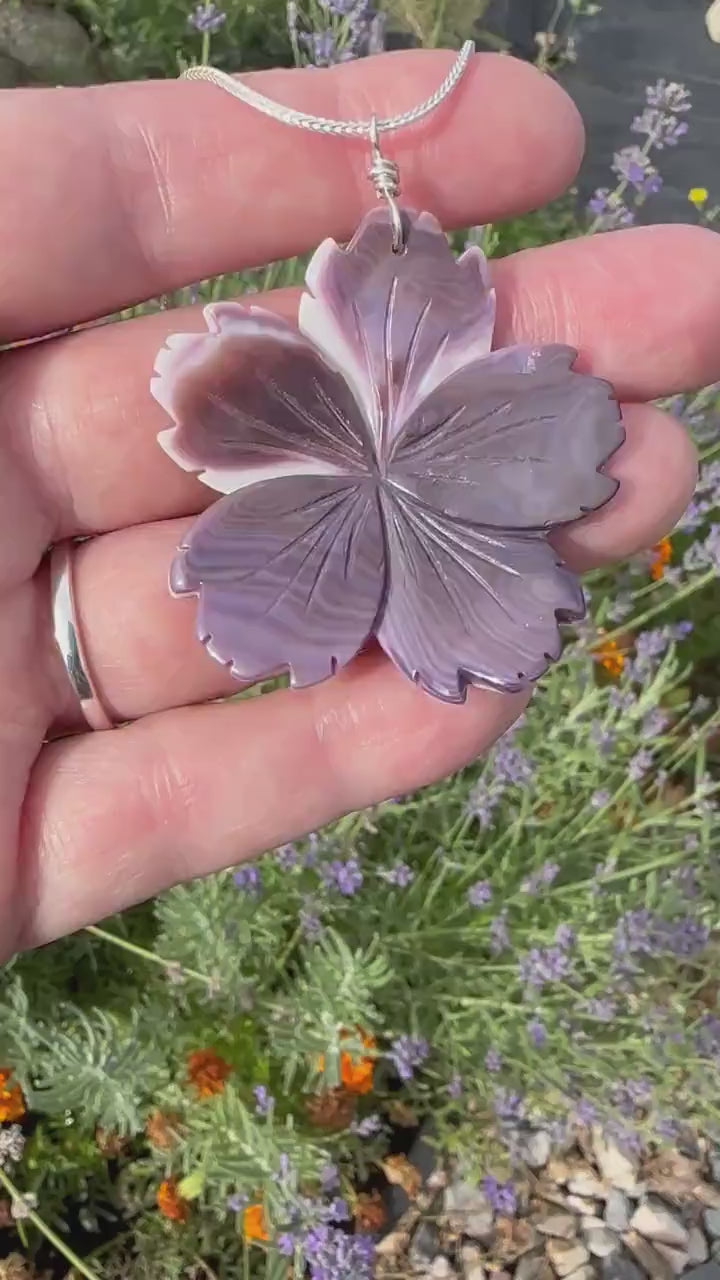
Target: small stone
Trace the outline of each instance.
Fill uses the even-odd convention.
[[[608,1194],[604,1214],[606,1225],[616,1232],[624,1232],[629,1227],[630,1209],[628,1200],[624,1193],[613,1187]]]
[[[457,1275],[448,1258],[442,1255],[438,1255],[432,1262],[428,1275],[434,1280],[450,1280]]]
[[[444,1193],[444,1210],[448,1217],[449,1226],[454,1230],[465,1234],[482,1242],[488,1242],[492,1239],[494,1228],[494,1215],[486,1197],[479,1187],[468,1182],[458,1181],[449,1184]]]
[[[476,1244],[470,1243],[464,1243],[460,1249],[460,1260],[462,1265],[465,1270],[482,1262],[483,1254],[481,1250]]]
[[[575,1213],[586,1216],[596,1216],[598,1206],[596,1201],[577,1195],[568,1195],[566,1198],[566,1204],[568,1209]]]
[[[497,1260],[505,1264],[534,1249],[540,1243],[540,1237],[534,1224],[524,1219],[518,1218],[510,1218],[501,1216],[496,1219],[495,1227],[496,1232],[493,1242],[493,1252]]]
[[[381,1256],[390,1258],[397,1257],[404,1252],[408,1245],[409,1241],[409,1235],[407,1231],[399,1229],[388,1233],[379,1240],[376,1246],[376,1253]]]
[[[704,1182],[699,1182],[693,1189],[694,1198],[707,1208],[720,1209],[720,1188]]]
[[[614,1255],[600,1262],[602,1280],[647,1280],[647,1277],[631,1259],[624,1255]]]
[[[593,1149],[596,1162],[602,1176],[611,1186],[631,1194],[635,1193],[638,1185],[637,1174],[637,1160],[630,1154],[622,1150],[613,1139],[605,1135],[596,1125],[593,1129]]]
[[[548,1160],[545,1170],[545,1174],[548,1179],[557,1185],[561,1186],[565,1184],[572,1174],[572,1166],[565,1160],[557,1156],[553,1156]]]
[[[576,1196],[592,1199],[605,1199],[608,1193],[606,1188],[596,1174],[589,1170],[579,1170],[570,1176],[567,1183],[568,1191]]]
[[[618,1251],[621,1247],[621,1242],[617,1235],[606,1226],[602,1225],[586,1231],[584,1235],[585,1242],[591,1254],[596,1257],[605,1258]]]
[[[546,1202],[563,1210],[567,1210],[567,1203],[568,1197],[566,1192],[555,1184],[540,1179],[534,1187],[535,1196]]]
[[[711,1262],[694,1269],[690,1272],[685,1273],[685,1280],[720,1280],[720,1265]]]
[[[558,1213],[549,1215],[541,1220],[536,1221],[534,1225],[542,1235],[564,1239],[571,1239],[577,1234],[577,1219],[571,1214]]]
[[[539,1170],[545,1166],[550,1157],[551,1151],[551,1140],[549,1134],[544,1130],[538,1130],[522,1136],[518,1145],[518,1156],[530,1169]]]
[[[597,1280],[597,1274],[593,1264],[585,1264],[578,1269],[572,1272],[567,1278],[567,1280]]]
[[[605,1227],[605,1224],[602,1219],[594,1215],[589,1215],[587,1216],[583,1216],[580,1220],[582,1230],[584,1233]]]
[[[675,1277],[683,1274],[688,1263],[688,1253],[686,1249],[680,1249],[674,1248],[659,1241],[654,1241],[654,1247],[657,1251],[666,1261],[672,1269]]]
[[[713,1208],[706,1208],[703,1214],[703,1222],[708,1235],[714,1240],[720,1239],[720,1210]]]
[[[529,1254],[520,1259],[517,1265],[514,1276],[514,1280],[544,1280],[545,1271],[550,1268],[546,1258],[544,1254]]]
[[[475,1263],[468,1269],[464,1269],[464,1276],[465,1280],[487,1280],[487,1272],[481,1263]]]
[[[432,1220],[426,1219],[420,1221],[413,1235],[409,1249],[409,1260],[413,1266],[424,1269],[436,1259],[440,1249],[440,1235],[437,1227]]]
[[[705,1140],[699,1137],[695,1131],[687,1127],[683,1127],[678,1134],[675,1140],[679,1153],[693,1160],[698,1161],[702,1159],[703,1153],[706,1148]]]
[[[628,1198],[637,1202],[646,1198],[649,1190],[647,1183],[643,1181],[644,1182],[638,1182],[635,1187],[628,1190],[627,1192]]]
[[[567,1277],[590,1260],[590,1255],[586,1247],[579,1241],[567,1241],[550,1238],[547,1245],[547,1254],[558,1277]]]
[[[709,1166],[711,1176],[714,1182],[720,1184],[720,1148],[716,1147],[709,1153]]]
[[[688,1240],[688,1232],[680,1219],[660,1200],[651,1196],[637,1208],[630,1221],[630,1229],[638,1232],[651,1241],[658,1241],[675,1248],[686,1248]]]
[[[696,1225],[690,1228],[687,1250],[688,1250],[688,1260],[690,1265],[697,1265],[706,1261],[709,1256],[709,1247],[704,1233],[700,1227]]]
[[[644,1164],[643,1175],[647,1180],[650,1191],[656,1192],[665,1200],[673,1204],[682,1204],[689,1198],[693,1197],[694,1188],[701,1179],[701,1166],[698,1160],[691,1159],[676,1150],[660,1152]]]
[[[636,1230],[631,1229],[623,1235],[622,1239],[629,1251],[652,1280],[674,1280],[674,1273],[671,1267],[652,1245]]]

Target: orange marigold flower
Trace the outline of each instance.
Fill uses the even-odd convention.
[[[362,1095],[367,1093],[373,1088],[374,1058],[365,1056],[355,1060],[347,1051],[342,1051],[340,1057],[340,1075],[342,1084],[346,1091],[353,1094]],[[375,1048],[375,1040],[371,1037],[363,1037],[364,1048]]]
[[[161,1214],[169,1220],[183,1223],[187,1221],[189,1210],[189,1203],[181,1196],[173,1179],[167,1179],[159,1185],[156,1195],[156,1204]]]
[[[212,1050],[198,1050],[189,1054],[187,1060],[188,1082],[193,1085],[199,1097],[205,1098],[222,1092],[226,1081],[232,1070],[232,1066]]]
[[[652,548],[653,558],[650,568],[650,575],[653,581],[657,581],[662,578],[665,566],[671,562],[672,556],[672,546],[669,538],[665,537]]]
[[[622,673],[625,663],[625,656],[620,650],[616,640],[611,639],[603,642],[593,650],[593,656],[600,666],[612,676],[617,677]]]
[[[12,1069],[3,1067],[0,1071],[0,1122],[5,1123],[17,1122],[25,1115],[26,1109],[22,1090],[19,1084],[11,1084]]]
[[[374,1058],[364,1055],[356,1059],[350,1052],[343,1050],[340,1054],[340,1077],[343,1088],[349,1093],[359,1095],[366,1094],[372,1090],[374,1070]],[[374,1037],[357,1028],[356,1034],[361,1041],[365,1049],[375,1049],[376,1041]],[[318,1071],[323,1072],[325,1063],[324,1054],[318,1060]],[[353,1034],[345,1029],[341,1034],[341,1039],[347,1038]]]
[[[244,1209],[243,1216],[243,1235],[246,1242],[259,1241],[265,1241],[269,1240],[264,1209],[261,1204],[251,1204]]]

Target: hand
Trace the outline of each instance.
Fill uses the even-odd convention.
[[[1,952],[42,943],[191,877],[231,864],[354,810],[437,779],[481,754],[521,711],[524,698],[474,690],[463,707],[441,704],[415,688],[375,651],[321,686],[219,705],[198,705],[232,692],[233,682],[194,638],[194,602],[169,598],[166,579],[171,556],[191,516],[215,496],[161,453],[155,434],[168,423],[147,389],[156,352],[170,332],[204,328],[199,308],[98,327],[7,352],[0,357],[0,843],[4,860],[0,914]],[[206,84],[160,82],[81,89],[10,91],[0,97],[1,335],[6,342],[47,334],[210,275],[307,251],[328,234],[346,240],[371,200],[363,143],[293,132]],[[706,230],[675,226],[626,231],[527,251],[494,265],[499,301],[498,344],[518,339],[568,342],[582,352],[578,366],[610,379],[625,403],[627,442],[611,462],[622,487],[607,508],[567,530],[557,544],[576,569],[608,563],[654,543],[672,526],[692,494],[694,453],[680,425],[642,402],[720,378],[720,238]],[[552,80],[511,58],[477,56],[460,91],[429,121],[393,137],[407,204],[432,210],[449,228],[502,219],[550,200],[572,182],[582,154],[582,127],[572,103]],[[425,98],[448,70],[448,53],[411,51],[322,71],[265,72],[255,78],[264,93],[316,113],[354,119],[404,110]],[[79,619],[99,693],[115,719],[134,722],[114,732],[87,733],[42,745],[61,719],[78,714],[51,632],[47,545],[72,535],[95,535],[76,550],[75,579]],[[285,291],[264,301],[292,316],[298,297]]]

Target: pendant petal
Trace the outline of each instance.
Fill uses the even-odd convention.
[[[582,591],[574,577],[558,562],[557,556],[542,535],[518,535],[454,522],[403,494],[389,499],[385,519],[388,550],[388,594],[376,637],[395,664],[427,691],[447,701],[463,702],[468,683],[513,693],[524,688],[541,675],[562,650],[558,621],[582,618],[585,609]]]
[[[364,410],[380,458],[386,456],[405,418],[441,383],[464,364],[490,352],[496,303],[488,278],[486,261],[479,248],[471,248],[457,260],[437,220],[428,213],[405,213],[408,246],[403,254],[392,253],[392,231],[388,211],[380,207],[365,216],[350,244],[344,250],[329,239],[315,252],[306,274],[307,293],[302,300],[299,315],[300,330],[344,376]]]
[[[445,515],[500,529],[540,529],[574,520],[610,500],[618,483],[600,469],[625,438],[619,411],[608,383],[570,370],[576,354],[571,348],[557,345],[536,349],[521,346],[504,349],[462,368],[431,393],[408,420],[396,444],[389,470],[390,479]]]
[[[184,469],[197,472],[205,484],[229,494],[249,483],[289,474],[358,474],[370,464],[372,452],[362,415],[345,382],[289,323],[259,308],[227,302],[205,308],[209,333],[173,335],[158,355],[151,392],[177,424],[158,435],[161,446]]]
[[[368,482],[323,476],[294,476],[252,485],[214,503],[193,524],[172,566],[171,587],[175,595],[199,594],[197,632],[213,658],[229,666],[238,678],[249,683],[288,669],[293,686],[310,685],[330,675],[356,654],[372,631],[384,592],[385,566],[382,529],[376,494]]]

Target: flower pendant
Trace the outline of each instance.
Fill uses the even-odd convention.
[[[405,212],[405,252],[393,253],[389,211],[380,207],[366,216],[347,249],[328,239],[317,249],[308,268],[297,328],[260,307],[224,301],[205,307],[206,333],[172,335],[157,358],[151,392],[174,422],[158,439],[172,460],[223,495],[194,521],[170,569],[171,592],[198,597],[197,633],[211,655],[245,683],[287,670],[295,688],[330,677],[374,637],[395,665],[427,692],[450,702],[463,702],[468,684],[512,692],[534,682],[561,653],[560,623],[584,616],[583,590],[547,541],[552,529],[597,509],[611,498],[618,484],[601,469],[625,438],[618,407],[607,382],[572,371],[577,352],[565,345],[518,345],[491,351],[496,302],[483,253],[474,246],[457,259],[434,216]]]

